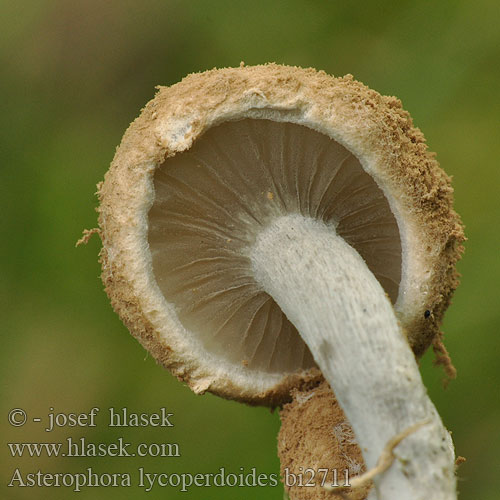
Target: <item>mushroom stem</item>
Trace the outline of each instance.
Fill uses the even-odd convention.
[[[451,439],[425,389],[412,351],[397,321],[393,307],[381,286],[358,253],[339,236],[330,225],[299,215],[289,215],[275,219],[258,234],[250,254],[256,281],[271,295],[298,330],[311,351],[324,376],[331,386],[353,429],[368,469],[375,467],[387,443],[398,434],[422,422],[427,422],[402,440],[393,451],[396,458],[388,470],[375,477],[375,498],[382,500],[448,500],[457,498],[454,470],[454,451]]]

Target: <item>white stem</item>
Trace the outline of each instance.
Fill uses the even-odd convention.
[[[250,253],[256,279],[266,292],[271,295],[298,330],[311,351],[324,376],[330,384],[354,431],[368,469],[374,467],[388,440],[411,426],[424,421],[429,422],[404,439],[394,450],[395,460],[389,469],[375,479],[375,497],[381,500],[449,500],[456,498],[453,443],[434,406],[428,397],[413,354],[399,326],[392,306],[381,286],[358,253],[336,234],[334,228],[300,215],[290,215],[276,219],[259,234]]]

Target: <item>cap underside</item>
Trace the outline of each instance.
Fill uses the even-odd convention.
[[[149,213],[149,240],[155,278],[166,300],[175,306],[177,316],[186,329],[211,353],[231,363],[268,373],[291,373],[306,370],[314,366],[312,355],[294,327],[271,297],[259,288],[253,277],[248,252],[260,230],[276,217],[296,213],[324,221],[360,253],[394,304],[397,300],[401,275],[401,242],[397,222],[382,191],[371,176],[364,171],[356,157],[339,143],[323,134],[298,124],[249,118],[237,121],[229,121],[211,128],[195,141],[190,149],[166,160],[154,173],[155,199]]]

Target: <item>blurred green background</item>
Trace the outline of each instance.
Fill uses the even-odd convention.
[[[307,0],[271,1],[77,0],[28,1],[0,3],[1,186],[3,342],[0,357],[2,438],[9,442],[47,442],[84,436],[94,442],[110,442],[121,436],[132,442],[178,442],[181,458],[38,458],[11,458],[3,442],[0,464],[4,499],[114,498],[277,499],[282,497],[282,487],[193,489],[186,493],[156,486],[149,494],[140,488],[87,488],[77,494],[66,488],[6,488],[16,466],[23,472],[78,472],[90,467],[96,472],[131,472],[134,483],[139,466],[149,471],[217,472],[221,466],[235,473],[255,467],[259,473],[279,473],[275,439],[279,428],[278,414],[205,395],[197,397],[154,362],[119,322],[101,288],[97,259],[100,243],[95,235],[86,247],[74,248],[83,228],[96,227],[94,186],[101,180],[127,125],[154,94],[155,84],[171,85],[187,74],[211,68],[272,61],[293,65],[312,66],[335,75],[351,74],[379,92],[400,97],[454,182],[457,209],[466,224],[468,240],[461,265],[462,282],[443,326],[449,351],[458,370],[458,378],[443,391],[441,370],[432,366],[433,354],[427,354],[422,363],[423,377],[446,425],[452,430],[458,454],[468,459],[459,469],[461,499],[497,500],[500,493],[500,370],[499,366],[500,334],[498,283],[500,278],[499,127],[500,38],[498,1],[431,1],[385,0],[358,2]],[[94,406],[102,408],[98,427],[44,432],[42,424],[29,423],[17,429],[6,424],[10,408],[24,408],[30,417],[45,417],[51,406],[58,412],[87,412]],[[174,429],[107,429],[105,412],[111,406],[139,412],[156,411],[163,406],[174,414]]]

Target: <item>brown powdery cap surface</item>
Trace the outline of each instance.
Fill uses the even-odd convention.
[[[99,184],[99,224],[103,247],[101,252],[102,280],[113,307],[129,330],[159,362],[198,393],[209,391],[227,398],[274,406],[288,400],[291,388],[315,383],[320,375],[317,369],[280,374],[250,373],[245,364],[230,366],[190,342],[172,307],[166,303],[155,281],[148,246],[148,213],[154,200],[153,178],[156,170],[169,158],[190,149],[194,142],[211,128],[228,121],[244,119],[267,119],[303,125],[331,137],[355,155],[385,194],[400,226],[403,263],[400,291],[394,308],[415,354],[419,357],[439,336],[439,326],[459,279],[455,268],[464,238],[461,222],[454,211],[450,180],[427,149],[422,133],[413,126],[411,118],[395,97],[382,96],[351,77],[334,78],[321,71],[269,64],[260,66],[218,69],[191,75],[171,87],[162,87],[127,130],[103,182]]]
[[[332,484],[333,479],[333,470],[337,471],[337,484],[342,485],[345,481],[345,470],[349,471],[347,476],[351,479],[365,471],[364,463],[360,448],[355,441],[353,432],[331,390],[324,380],[318,387],[305,391],[292,390],[293,400],[280,411],[281,427],[278,437],[278,453],[281,464],[281,476],[291,500],[325,500],[339,497],[321,487],[325,469],[329,471],[324,485]],[[344,498],[352,500],[365,500],[371,487],[371,483],[367,486],[344,494]],[[304,485],[308,482],[316,486],[299,486],[298,480],[290,479],[301,477]],[[285,483],[287,476],[289,485]]]

